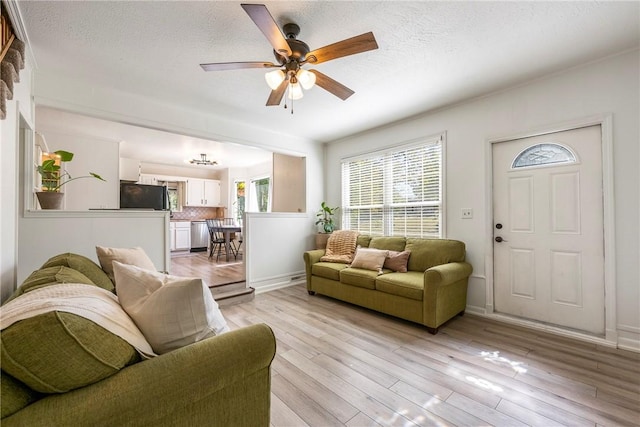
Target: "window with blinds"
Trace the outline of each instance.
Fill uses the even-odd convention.
[[[442,237],[442,184],[443,168],[442,163],[443,137],[439,136],[414,143],[395,147],[382,151],[342,160],[342,228],[359,231],[364,234],[375,235],[417,237]]]

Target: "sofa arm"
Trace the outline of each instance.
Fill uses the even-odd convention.
[[[325,250],[323,249],[319,249],[315,250],[312,250],[304,252],[304,260],[306,265],[310,266],[317,262],[319,262],[321,257],[325,254]]]
[[[22,425],[74,426],[127,425],[206,425],[210,426],[249,425],[269,426],[270,402],[270,366],[276,352],[276,342],[272,330],[265,324],[258,324],[225,333],[127,367],[117,374],[92,385],[59,395],[51,395],[30,405],[13,415],[2,420],[3,426]]]
[[[425,292],[427,287],[440,286],[446,286],[459,281],[470,276],[472,271],[472,266],[466,262],[454,262],[435,266],[425,271],[424,278],[425,276]]]
[[[464,312],[466,305],[468,278],[471,274],[472,270],[472,266],[466,262],[453,262],[432,267],[425,271],[424,276],[424,292],[423,299],[424,303],[423,322],[429,329],[431,333],[436,333],[439,326],[457,314]]]
[[[311,288],[311,275],[312,275],[311,271],[313,264],[319,262],[321,257],[325,254],[325,249],[319,249],[317,250],[313,250],[304,252],[303,256],[305,264],[305,268],[307,288],[310,290]]]

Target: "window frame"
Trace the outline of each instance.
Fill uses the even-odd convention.
[[[446,238],[446,202],[445,198],[446,190],[446,131],[436,134],[417,138],[386,146],[382,149],[342,158],[340,162],[341,176],[341,197],[342,203],[341,222],[343,229],[349,229],[350,225],[349,216],[350,215],[348,185],[345,181],[345,164],[356,161],[380,157],[387,167],[392,166],[389,160],[383,160],[399,153],[434,144],[439,144],[440,148],[439,183],[438,201],[423,201],[416,203],[391,203],[393,192],[384,177],[381,185],[383,190],[382,219],[382,236],[393,236],[392,211],[394,207],[410,206],[431,207],[437,207],[439,213],[438,234],[420,232],[420,237],[427,238]],[[386,170],[382,174],[388,178],[390,171]],[[367,231],[366,234],[378,235]],[[413,235],[404,237],[419,237]],[[380,207],[377,204],[371,206]],[[363,204],[361,208],[367,208]]]
[[[249,204],[245,204],[245,212],[267,213],[271,212],[271,208],[273,189],[272,187],[273,183],[273,179],[270,173],[253,177],[249,179],[250,186],[249,193],[249,197],[250,199]],[[263,179],[268,179],[269,181],[268,187],[267,202],[266,212],[260,212],[258,203],[257,198],[257,194],[254,183],[257,181],[265,180]],[[246,183],[245,185],[245,193],[246,191]]]

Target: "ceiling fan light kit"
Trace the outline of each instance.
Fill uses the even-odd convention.
[[[303,90],[310,90],[315,84],[343,100],[353,95],[354,91],[316,70],[306,70],[301,67],[306,64],[318,64],[331,60],[371,50],[377,49],[378,45],[372,32],[363,34],[328,45],[312,51],[306,43],[297,39],[300,29],[299,25],[292,23],[284,24],[282,32],[264,4],[240,4],[271,44],[277,64],[269,62],[235,62],[200,64],[205,71],[217,71],[254,68],[279,68],[265,74],[265,80],[272,91],[267,100],[266,106],[280,105],[283,97],[288,92],[287,98],[294,100],[303,98]]]
[[[272,90],[276,90],[285,79],[285,73],[280,69],[268,72],[265,75],[265,79],[268,85]]]

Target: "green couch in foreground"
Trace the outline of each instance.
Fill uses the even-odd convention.
[[[270,421],[270,367],[276,351],[276,342],[272,330],[265,324],[252,325],[199,341],[149,359],[144,359],[128,342],[81,316],[61,311],[52,311],[19,321],[2,329],[2,372],[0,397],[2,413],[1,426],[268,426]],[[113,284],[98,266],[86,258],[73,254],[66,254],[53,258],[28,278],[10,300],[17,299],[23,294],[57,283],[82,283],[113,291]]]
[[[472,271],[471,265],[465,261],[465,243],[455,240],[394,237],[373,237],[361,235],[356,239],[358,247],[400,252],[410,251],[405,273],[384,268],[380,271],[350,267],[347,263],[333,262],[323,262],[319,259],[325,254],[325,250],[312,250],[304,253],[307,287],[309,294],[321,294],[397,317],[424,325],[430,333],[436,334],[440,326],[457,315],[462,315],[466,307],[466,302],[468,279]]]

